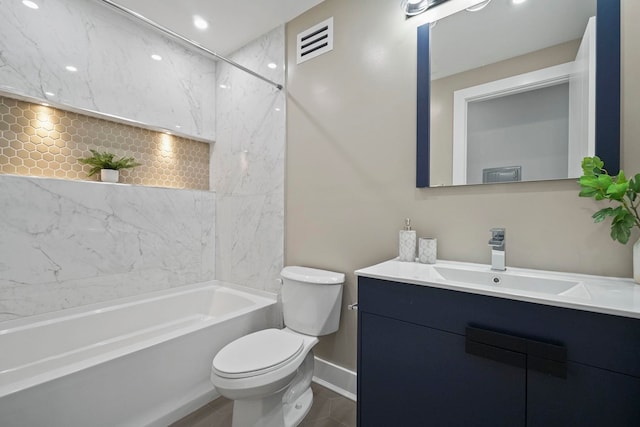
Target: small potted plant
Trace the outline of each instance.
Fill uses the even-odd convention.
[[[593,214],[594,222],[598,223],[604,221],[607,217],[611,217],[611,238],[623,244],[629,241],[632,229],[636,227],[640,228],[640,217],[639,213],[640,203],[640,174],[636,174],[633,178],[627,179],[622,169],[617,176],[610,176],[604,168],[604,163],[598,156],[585,157],[582,162],[583,175],[579,181],[581,188],[579,197],[592,197],[596,200],[608,200],[615,203],[619,206],[604,208]],[[640,239],[633,246],[633,264],[634,280],[640,284]]]
[[[113,153],[103,152],[101,153],[95,150],[91,149],[92,156],[85,158],[79,159],[79,162],[92,166],[87,176],[90,177],[100,172],[101,181],[106,182],[117,183],[119,179],[119,170],[136,167],[142,164],[135,162],[134,158],[130,157],[123,157],[119,159],[115,159],[115,155]]]

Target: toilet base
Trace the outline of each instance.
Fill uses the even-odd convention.
[[[314,357],[311,348],[318,340],[314,336],[310,343],[303,360],[291,376],[281,378],[276,382],[269,384],[257,383],[261,386],[243,389],[231,387],[231,381],[227,380],[227,389],[221,387],[220,392],[224,397],[234,398],[232,423],[232,427],[296,427],[308,413],[313,403],[313,393],[311,389],[311,385],[314,368]],[[220,378],[212,374],[215,386],[225,385]],[[277,391],[273,392],[274,387]]]
[[[286,389],[265,398],[260,399],[244,400],[238,400],[234,401],[232,422],[232,427],[297,427],[308,413],[313,403],[313,394],[311,388],[307,388],[293,403],[283,405],[282,399]]]
[[[284,422],[285,427],[295,427],[299,425],[304,418],[309,412],[313,403],[313,392],[309,387],[296,401],[290,404],[284,404]]]

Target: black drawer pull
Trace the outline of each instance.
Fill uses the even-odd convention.
[[[486,358],[517,367],[527,368],[561,378],[566,378],[567,372],[566,362],[567,358],[567,352],[565,347],[557,345],[475,327],[467,327],[465,347],[466,352],[473,355]]]
[[[567,358],[567,350],[565,347],[548,343],[537,341],[531,340],[527,340],[527,355],[534,356],[545,359],[548,359],[560,362],[566,362]]]
[[[567,366],[565,362],[560,362],[548,359],[539,358],[531,355],[527,355],[527,367],[530,369],[553,376],[566,379],[567,377]]]
[[[466,353],[492,360],[520,368],[526,368],[527,361],[525,354],[512,351],[468,340],[465,343],[465,347]]]
[[[466,327],[466,339],[469,340],[497,347],[522,353],[526,353],[527,345],[526,340],[520,337],[474,327]]]

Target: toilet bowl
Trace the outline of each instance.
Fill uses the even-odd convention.
[[[211,379],[220,393],[227,398],[234,400],[233,426],[290,426],[297,425],[307,413],[312,403],[312,396],[303,396],[310,385],[313,372],[313,353],[311,349],[319,340],[315,337],[305,336],[289,330],[267,329],[242,337],[224,348],[214,358]],[[260,422],[254,422],[255,414],[260,414]],[[261,357],[255,357],[259,353]]]
[[[223,396],[234,400],[232,427],[292,427],[298,425],[307,414],[313,402],[313,395],[310,387],[313,374],[314,361],[312,348],[318,341],[318,336],[336,332],[339,321],[344,274],[302,267],[286,267],[281,273],[283,280],[282,297],[285,329],[267,329],[244,336],[225,346],[215,357],[212,364],[211,381]]]

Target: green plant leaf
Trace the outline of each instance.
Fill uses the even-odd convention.
[[[622,169],[621,168],[615,180],[617,184],[621,184],[626,183],[628,182]]]
[[[623,244],[627,243],[630,237],[631,231],[631,227],[625,222],[620,222],[612,224],[611,231],[611,236],[613,240],[616,240]]]
[[[625,181],[624,183],[619,183],[610,185],[607,189],[606,193],[611,199],[619,201],[622,200],[626,193],[628,188],[629,183]]]
[[[606,191],[613,183],[613,179],[611,176],[607,175],[599,175],[597,178],[596,182],[597,188],[601,189]]]
[[[629,184],[626,195],[632,203],[635,202],[638,196],[638,193],[640,193],[640,174],[636,174],[635,177],[629,180]]]
[[[636,174],[634,178],[632,178],[629,182],[629,190],[633,191],[635,193],[640,193],[640,174]]]
[[[614,209],[610,207],[602,209],[591,216],[594,218],[594,222],[597,223],[601,222],[609,216],[615,216]]]
[[[612,219],[612,223],[624,222],[625,218],[630,215],[629,214],[622,206],[617,206],[619,207],[613,208],[611,213],[610,215],[615,217]]]
[[[595,223],[599,223],[611,216],[611,238],[623,244],[628,242],[633,228],[640,225],[640,218],[638,214],[638,207],[635,203],[640,192],[640,174],[636,174],[632,179],[628,180],[622,169],[615,177],[611,177],[604,168],[604,164],[598,156],[583,158],[582,165],[584,175],[579,178],[581,189],[579,197],[592,197],[597,201],[606,199],[620,203],[616,208],[608,207],[600,210],[591,216]]]
[[[596,189],[587,187],[583,187],[579,194],[579,197],[592,197],[599,191]]]
[[[597,177],[593,175],[589,176],[584,176],[580,177],[579,182],[581,186],[594,187],[598,186],[597,185]]]
[[[597,156],[592,157],[585,157],[582,162],[582,167],[584,175],[589,176],[593,176],[601,173],[604,165],[603,161]]]
[[[101,153],[95,150],[89,149],[93,156],[86,158],[78,159],[79,162],[92,166],[87,176],[91,176],[97,173],[102,169],[107,169],[116,170],[136,167],[142,164],[135,162],[135,159],[131,157],[124,157],[114,161],[115,154],[106,152]]]

